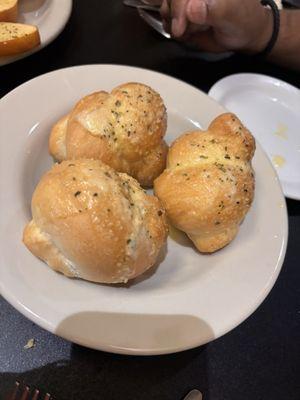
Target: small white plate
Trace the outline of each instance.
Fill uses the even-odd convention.
[[[47,145],[50,128],[58,118],[70,110],[76,101],[84,95],[97,90],[109,90],[123,82],[138,81],[149,85],[160,93],[168,109],[168,122],[167,141],[171,142],[184,131],[201,127],[206,128],[215,117],[226,110],[199,90],[171,77],[147,70],[117,65],[93,65],[63,69],[40,76],[18,87],[0,100],[0,176],[1,190],[0,205],[1,215],[0,238],[0,290],[2,295],[16,308],[30,319],[48,330],[74,342],[93,348],[114,352],[130,354],[159,354],[175,352],[204,344],[231,330],[251,314],[265,298],[276,280],[285,256],[287,237],[287,217],[285,201],[275,171],[259,144],[253,162],[256,175],[256,191],[254,203],[241,228],[238,236],[229,246],[212,255],[202,255],[198,253],[184,235],[172,232],[168,242],[167,252],[160,265],[136,281],[126,286],[101,285],[67,278],[55,272],[29,252],[21,242],[23,228],[31,217],[30,208],[31,196],[40,177],[52,164]]]
[[[209,95],[222,104],[229,110],[237,114],[248,127],[265,150],[276,169],[282,185],[285,196],[293,199],[300,200],[300,90],[293,86],[285,82],[268,76],[256,74],[236,74],[222,79],[215,84],[209,91]]]
[[[35,25],[39,28],[41,40],[41,44],[37,47],[29,51],[14,56],[0,57],[0,67],[26,57],[42,49],[55,39],[61,32],[65,26],[70,16],[72,8],[72,0],[19,0],[19,15],[18,22]]]

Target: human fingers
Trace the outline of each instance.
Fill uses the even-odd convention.
[[[171,13],[172,21],[171,23],[172,33],[174,37],[179,37],[183,35],[186,29],[187,25],[186,12],[186,8],[189,1],[190,0],[172,0],[170,1]]]
[[[194,24],[201,25],[207,24],[208,22],[208,5],[206,0],[189,0],[186,7],[186,17],[188,21]]]
[[[169,30],[173,37],[177,38],[183,35],[185,31],[187,26],[186,13],[186,6],[189,0],[164,0],[160,9],[162,17],[165,22],[165,25],[169,25]]]
[[[219,43],[216,39],[212,29],[210,28],[208,29],[201,31],[203,32],[198,31],[195,33],[188,34],[184,36],[184,42],[188,43],[191,46],[201,51],[208,52],[218,53],[223,52],[227,50],[227,48]]]
[[[171,33],[171,16],[170,11],[169,4],[167,0],[163,0],[160,9],[160,13],[161,15],[164,28],[168,33]]]

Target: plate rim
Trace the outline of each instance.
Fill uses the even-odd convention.
[[[243,318],[237,318],[237,322],[229,324],[222,333],[210,338],[206,341],[202,341],[185,346],[162,349],[133,349],[125,347],[120,348],[113,345],[109,345],[97,346],[89,345],[89,347],[99,350],[120,354],[137,355],[157,355],[174,353],[187,350],[205,344],[222,336],[242,323],[260,306],[272,289],[277,279],[282,267],[285,257],[288,239],[288,217],[286,203],[284,200],[283,210],[284,218],[284,225],[282,229],[283,233],[283,239],[280,250],[280,255],[277,260],[276,267],[273,271],[272,278],[268,282],[268,284],[263,293],[261,294],[244,315]],[[32,81],[41,80],[46,76],[55,74],[60,71],[79,69],[84,69],[91,66],[97,68],[104,66],[110,67],[111,66],[121,68],[123,67],[131,69],[147,71],[158,75],[162,75],[169,79],[177,81],[207,96],[206,93],[194,86],[175,77],[153,70],[133,66],[112,64],[86,64],[88,65],[72,66],[51,71],[33,78],[18,86],[4,96],[0,101],[0,108],[7,98],[15,94],[15,92],[29,85]],[[36,314],[23,304],[3,286],[0,280],[0,294],[16,309],[30,320],[52,333],[58,335],[50,321],[45,320],[42,316]],[[63,335],[65,339],[70,340],[81,345],[87,346],[87,344],[69,335]],[[260,149],[264,154],[264,156],[271,167],[276,172],[271,162],[260,145]],[[210,99],[226,112],[226,108],[218,103],[215,99],[211,98]],[[284,199],[281,185],[278,180],[278,186]]]
[[[218,89],[222,88],[225,82],[236,79],[234,78],[240,79],[245,78],[245,79],[249,78],[254,79],[262,79],[262,78],[266,79],[270,82],[279,82],[281,86],[282,86],[291,90],[300,96],[300,89],[293,85],[285,81],[275,77],[269,75],[257,73],[235,73],[237,74],[232,74],[224,77],[215,82],[208,92],[208,95],[218,102],[220,101],[216,92]],[[279,179],[280,183],[285,197],[293,200],[300,201],[300,190],[298,193],[292,192],[288,189],[284,188],[284,183]],[[267,152],[263,149],[264,152],[270,161],[278,176],[279,175],[273,164],[269,158]]]

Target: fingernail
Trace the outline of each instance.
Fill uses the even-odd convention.
[[[187,5],[187,11],[188,19],[193,23],[201,24],[205,22],[206,22],[207,16],[207,9],[205,1],[201,0],[190,0]]]
[[[173,18],[172,21],[171,25],[172,33],[174,37],[179,37],[183,35],[185,28],[184,22],[183,19],[175,18]]]

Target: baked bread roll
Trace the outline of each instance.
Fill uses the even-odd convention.
[[[254,194],[254,177],[251,162],[255,149],[255,139],[234,114],[226,113],[218,117],[212,122],[207,131],[195,131],[187,133],[176,139],[170,148],[167,163],[167,169],[155,180],[154,187],[155,193],[161,201],[166,210],[168,217],[173,225],[186,233],[201,252],[213,252],[223,247],[233,240],[237,233],[241,222],[250,208]]]
[[[68,116],[61,118],[55,125],[52,130],[49,141],[49,152],[58,161],[85,158],[98,159],[120,172],[125,172],[138,180],[143,187],[152,187],[154,179],[165,169],[167,146],[163,139],[166,131],[167,121],[166,110],[160,95],[149,87],[138,83],[127,83],[114,88],[110,94],[102,91],[91,94],[85,97],[78,102]]]
[[[74,277],[96,282],[109,283],[118,283],[125,282],[143,273],[156,262],[158,255],[166,240],[167,230],[164,211],[158,199],[145,193],[136,180],[123,173],[118,173],[98,160],[78,160],[74,161],[65,161],[60,164],[56,164],[42,178],[36,188],[32,198],[32,219],[25,228],[23,236],[24,243],[32,253],[44,261],[51,267],[69,277]]]

